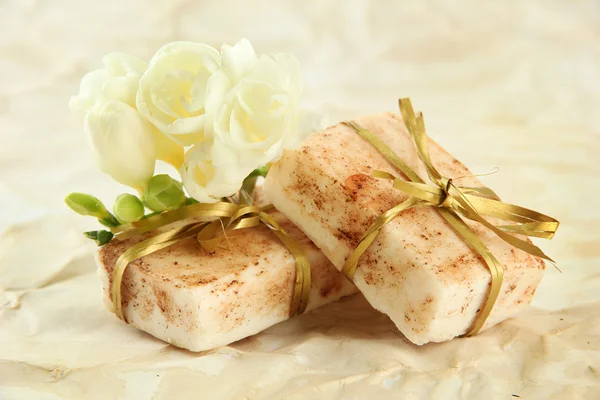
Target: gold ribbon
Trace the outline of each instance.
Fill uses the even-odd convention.
[[[443,176],[434,166],[430,157],[422,113],[415,114],[409,98],[399,99],[400,110],[407,128],[416,146],[418,155],[426,170],[432,184],[428,184],[422,179],[380,139],[370,131],[351,121],[345,123],[383,155],[389,163],[404,174],[408,180],[404,180],[386,172],[373,171],[373,177],[393,180],[393,187],[409,195],[407,200],[380,215],[363,235],[357,246],[346,261],[342,271],[352,281],[359,259],[376,238],[384,226],[405,210],[418,206],[435,206],[443,217],[484,260],[491,274],[491,286],[483,307],[466,335],[474,335],[481,329],[493,308],[501,289],[503,278],[503,269],[501,265],[480,239],[469,227],[462,218],[478,222],[514,247],[554,263],[541,249],[527,241],[517,238],[513,234],[551,239],[558,228],[559,223],[556,219],[529,209],[500,201],[499,197],[489,188],[457,186],[452,179]],[[487,221],[483,216],[494,217],[514,224],[496,226]]]
[[[252,205],[230,203],[225,201],[209,204],[202,203],[190,205],[166,212],[132,223],[116,227],[111,230],[119,240],[130,238],[176,222],[186,220],[185,225],[174,228],[142,241],[130,247],[117,259],[112,274],[111,294],[116,316],[127,322],[123,314],[122,305],[122,281],[125,270],[132,261],[170,246],[183,239],[195,236],[204,250],[210,252],[215,251],[227,237],[227,233],[235,230],[253,227],[262,224],[268,227],[284,244],[295,258],[296,266],[296,276],[290,312],[290,316],[304,312],[308,303],[311,281],[310,263],[301,245],[290,236],[268,212],[273,206],[259,207]]]

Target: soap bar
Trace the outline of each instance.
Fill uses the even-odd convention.
[[[122,307],[124,316],[129,324],[173,345],[193,351],[207,350],[248,337],[289,318],[296,271],[295,259],[289,251],[267,227],[260,225],[230,233],[224,247],[210,254],[202,249],[195,238],[189,238],[130,263],[124,274],[122,286]],[[312,285],[307,311],[356,292],[356,288],[346,279],[310,241],[304,234],[277,211],[270,212],[286,231],[303,246],[311,264]],[[102,284],[103,299],[108,309],[115,311],[111,302],[111,276],[116,260],[128,247],[152,235],[142,236],[121,241],[114,240],[100,248],[97,254],[98,271]]]
[[[445,341],[466,333],[483,306],[491,281],[491,274],[481,258],[448,224],[434,207],[426,206],[406,210],[385,226],[360,260],[353,281],[373,307],[389,316],[404,335],[415,344]],[[338,124],[319,134],[312,135],[299,149],[287,151],[271,169],[265,182],[264,189],[268,200],[303,230],[340,271],[345,261],[376,217],[407,199],[407,195],[393,188],[391,181],[372,177],[374,169],[403,176],[348,125]],[[542,261],[507,244],[481,225],[468,221],[469,225],[504,267],[505,273],[501,293],[482,331],[515,314],[530,302],[545,268]],[[357,123],[371,131],[382,140],[419,175],[428,182],[426,171],[418,157],[415,146],[400,116],[390,113],[356,118]],[[457,180],[462,186],[483,186],[466,167],[429,138],[430,154],[434,164],[443,175]]]

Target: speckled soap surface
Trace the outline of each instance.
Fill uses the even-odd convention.
[[[128,323],[175,346],[194,351],[210,350],[251,336],[289,318],[294,290],[296,266],[295,259],[282,242],[264,224],[248,229],[244,229],[229,235],[225,244],[211,253],[204,252],[196,238],[188,238],[166,248],[131,262],[123,274],[121,305],[124,317]],[[311,286],[307,306],[308,311],[356,292],[356,288],[343,276],[300,230],[279,212],[273,210],[271,214],[294,240],[302,246],[310,263]],[[118,258],[125,250],[151,235],[147,234],[121,241],[114,240],[99,249],[97,255],[98,274],[102,285],[103,298],[109,310],[114,311],[111,295],[113,269]]]
[[[600,229],[600,212],[593,197],[600,194],[600,120],[596,114],[600,106],[600,10],[597,0],[555,1],[540,0],[495,2],[435,0],[425,1],[360,0],[334,1],[167,1],[150,3],[142,0],[72,1],[7,0],[0,5],[0,333],[0,399],[17,399],[196,398],[200,392],[207,398],[298,399],[378,398],[437,399],[513,399],[597,399],[600,365]],[[94,194],[109,204],[122,189],[94,168],[79,121],[70,114],[67,103],[85,72],[100,66],[103,54],[117,49],[147,59],[165,42],[188,39],[212,44],[231,43],[248,36],[259,52],[284,51],[295,53],[301,62],[307,103],[328,114],[333,122],[396,109],[396,98],[409,96],[425,116],[429,135],[476,174],[498,167],[499,173],[481,179],[508,201],[555,216],[562,224],[553,242],[536,242],[557,261],[563,273],[547,268],[530,308],[476,337],[417,347],[410,344],[387,317],[375,310],[358,295],[290,320],[242,341],[202,355],[181,351],[119,321],[104,308],[93,256],[96,249],[79,232],[96,228],[95,222],[71,215],[62,202],[64,194],[77,190]]]
[[[383,227],[378,236],[360,258],[353,281],[371,305],[388,316],[410,342],[421,345],[430,342],[442,342],[467,333],[473,324],[489,293],[491,274],[481,258],[446,221],[435,207],[417,207],[403,212]],[[379,215],[408,199],[408,195],[392,188],[390,181],[371,177],[373,171],[395,171],[394,167],[348,125],[340,123],[308,138],[300,148],[287,151],[277,163],[273,164],[265,181],[264,188],[268,200],[304,231],[340,271],[366,231]],[[523,310],[531,300],[544,271],[544,263],[525,252],[518,251],[481,225],[467,221],[469,227],[495,256],[503,267],[504,277],[497,301],[482,330],[487,329]],[[391,112],[352,119],[383,142],[419,176],[427,177],[425,167],[418,157],[415,146],[400,116]],[[429,152],[437,171],[461,185],[475,187],[482,185],[463,164],[430,139]]]

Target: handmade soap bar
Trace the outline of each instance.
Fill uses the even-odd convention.
[[[267,227],[261,226],[239,230],[228,235],[227,248],[219,249],[213,254],[206,253],[194,238],[185,239],[172,246],[132,262],[125,272],[122,287],[122,306],[124,315],[128,323],[176,346],[195,351],[207,350],[245,338],[289,318],[296,269],[295,260],[289,251]],[[298,229],[278,212],[274,211],[273,215],[287,232],[303,245],[311,264],[312,284],[307,311],[356,292],[356,289]],[[120,241],[114,240],[102,247],[97,254],[98,271],[101,278],[105,303],[109,309],[113,309],[110,295],[111,273],[117,259],[127,248],[150,235]]]
[[[445,341],[465,333],[472,324],[484,302],[491,280],[490,272],[478,254],[447,224],[435,207],[429,206],[406,210],[384,227],[378,237],[360,259],[353,282],[374,307],[388,315],[407,338],[417,344]],[[300,149],[287,152],[270,170],[264,187],[267,198],[310,237],[339,270],[372,222],[385,211],[407,199],[407,195],[392,188],[392,181],[371,177],[372,170],[382,170],[402,177],[375,149],[347,125],[339,124],[309,138]],[[545,268],[542,261],[510,246],[481,225],[468,222],[473,230],[483,241],[504,267],[505,274],[501,292],[494,308],[483,329],[490,327],[513,315],[530,302]],[[428,183],[427,175],[401,117],[388,113],[355,119],[359,124],[374,133]],[[429,144],[432,161],[444,176],[456,178],[472,175],[468,169],[430,139]],[[456,181],[465,186],[483,186],[473,176]]]

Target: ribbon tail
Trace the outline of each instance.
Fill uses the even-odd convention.
[[[499,218],[508,221],[526,224],[540,224],[538,225],[529,225],[547,231],[552,234],[556,232],[559,226],[558,220],[546,215],[527,208],[479,196],[466,194],[461,191],[466,201],[480,214]]]
[[[483,186],[479,187],[475,187],[459,186],[458,188],[465,194],[473,195],[499,201],[501,200],[499,196],[491,189],[487,187]]]
[[[459,193],[454,199],[460,207],[459,208],[465,217],[478,222],[493,232],[503,240],[511,245],[536,257],[542,258],[555,264],[556,263],[539,248],[531,243],[516,237],[498,228],[489,222],[480,215],[463,195]]]
[[[291,316],[303,313],[306,309],[309,300],[311,283],[311,272],[309,260],[302,246],[287,233],[271,215],[262,212],[259,219],[268,226],[272,231],[283,243],[294,256],[296,265],[296,275],[290,313]]]
[[[467,336],[475,335],[482,328],[490,314],[500,293],[504,275],[502,266],[479,238],[464,222],[454,211],[444,208],[440,208],[439,212],[446,220],[467,242],[484,260],[491,274],[491,284],[490,289],[478,314],[475,319],[473,324],[466,333]]]
[[[545,239],[549,240],[553,238],[554,234],[550,229],[546,223],[540,222],[542,223],[531,223],[512,225],[501,225],[495,226],[505,232],[513,234],[518,234],[525,235],[531,237],[536,237]]]
[[[409,98],[403,98],[399,100],[400,110],[406,126],[410,133],[417,148],[417,154],[425,166],[429,177],[437,186],[441,186],[441,180],[442,176],[432,163],[429,152],[426,131],[422,113],[416,114]]]

